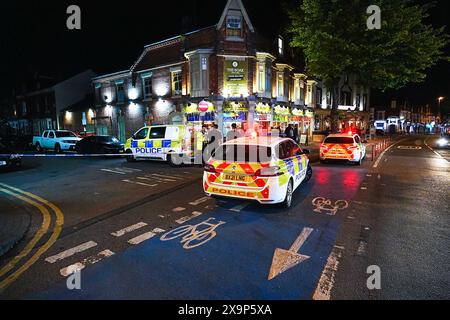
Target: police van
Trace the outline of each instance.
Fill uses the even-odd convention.
[[[193,157],[193,153],[190,129],[184,125],[162,125],[160,126],[151,126],[143,127],[138,131],[126,142],[125,147],[126,158],[128,162],[133,162],[139,159],[144,159],[161,161],[165,161],[174,166],[179,166],[188,161],[192,161]]]

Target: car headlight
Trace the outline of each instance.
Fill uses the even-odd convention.
[[[442,138],[438,140],[437,143],[438,145],[442,146],[448,144],[448,140],[444,138]]]

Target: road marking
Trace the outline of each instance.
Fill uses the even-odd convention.
[[[157,184],[149,184],[141,182],[137,182],[129,180],[121,180],[124,182],[128,183],[142,186],[153,187],[157,186]]]
[[[233,212],[239,213],[248,206],[251,204],[248,202],[245,203],[241,204],[234,207],[230,209],[229,210]]]
[[[143,234],[134,238],[129,240],[128,243],[134,245],[136,245],[148,240],[154,237],[158,234],[166,232],[165,231],[165,230],[157,228],[155,228],[155,229],[149,232]]]
[[[181,218],[177,220],[176,221],[177,224],[182,224],[191,220],[203,214],[202,212],[194,211],[190,216],[186,216]]]
[[[196,206],[202,203],[206,202],[211,198],[207,197],[202,197],[204,198],[201,198],[189,203],[190,205],[195,206]]]
[[[272,262],[268,277],[268,281],[272,280],[279,275],[304,261],[308,260],[311,257],[297,253],[304,244],[314,230],[315,229],[309,228],[304,228],[299,236],[292,245],[289,250],[286,250],[278,248],[275,251]]]
[[[0,283],[0,292],[3,290],[16,280],[20,275],[26,271],[35,263],[36,263],[41,256],[50,249],[50,248],[56,241],[62,231],[62,227],[64,223],[64,216],[61,210],[57,206],[50,202],[38,196],[28,192],[23,191],[17,188],[15,188],[6,184],[0,183],[0,186],[4,188],[8,188],[18,193],[25,195],[30,198],[36,200],[50,208],[54,212],[56,219],[54,224],[52,233],[50,237],[47,242],[38,249],[31,258],[27,261],[19,268]]]
[[[162,178],[150,175],[142,179],[145,179],[151,181],[156,181],[154,180],[161,182],[177,182],[178,180]],[[149,178],[150,177],[152,178]]]
[[[420,150],[423,148],[419,146],[398,146],[397,149],[404,150]]]
[[[113,252],[109,250],[104,250],[96,255],[88,257],[81,262],[78,262],[74,264],[60,270],[60,274],[64,277],[67,277],[71,275],[77,271],[80,271],[86,268],[86,266],[95,264],[101,261],[106,258],[110,257],[114,255],[114,252]]]
[[[377,168],[379,165],[382,159],[387,152],[388,151],[396,145],[405,140],[407,139],[403,139],[393,144],[383,151],[375,163],[373,167],[373,168]]]
[[[327,260],[327,263],[322,273],[314,294],[313,296],[313,300],[331,300],[331,293],[335,282],[335,278],[338,268],[344,249],[345,247],[335,246]]]
[[[138,169],[130,168],[126,167],[122,167],[120,168],[115,168],[116,170],[121,171],[132,173],[133,172],[142,172],[142,170]]]
[[[173,209],[172,208],[172,212],[181,212],[186,210],[186,208],[182,207],[178,207]]]
[[[126,175],[126,173],[121,171],[117,171],[109,169],[101,169],[101,171],[106,172],[113,173],[117,174]]]
[[[115,237],[120,237],[126,234],[147,226],[147,223],[142,222],[138,222],[140,223],[135,224],[120,230],[112,233],[110,234]]]
[[[184,177],[175,176],[171,175],[164,175],[156,174],[152,174],[150,175],[160,177],[162,178],[169,179],[184,180]]]
[[[365,187],[361,187],[361,190],[367,190],[369,188]]]
[[[427,147],[440,158],[445,160],[448,161],[448,160],[444,158],[441,154],[436,151],[431,147],[429,146],[427,142],[428,140],[429,139],[425,139],[424,142]]]
[[[348,209],[349,205],[348,201],[344,200],[338,200],[333,203],[332,199],[327,199],[322,197],[318,197],[312,200],[312,206],[315,207],[314,212],[321,213],[325,212],[328,215],[334,216],[339,210],[343,210]]]
[[[45,261],[51,264],[52,264],[58,261],[65,259],[74,255],[82,252],[97,246],[97,243],[93,241],[90,241],[75,247],[59,253],[59,254],[46,258]]]

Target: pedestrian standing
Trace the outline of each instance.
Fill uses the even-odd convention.
[[[242,133],[237,128],[236,122],[231,125],[231,129],[232,128],[227,134],[226,140],[229,141],[242,137]]]

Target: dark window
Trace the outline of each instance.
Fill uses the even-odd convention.
[[[365,111],[367,108],[368,100],[368,96],[369,95],[365,94],[363,96],[363,107]]]
[[[166,127],[153,127],[155,128],[151,128],[150,135],[150,139],[165,139]]]
[[[69,131],[57,131],[56,133],[56,137],[60,138],[75,137],[77,136],[73,133]]]
[[[330,138],[326,138],[324,142],[326,144],[353,144],[354,142],[352,137],[328,137]]]
[[[244,162],[248,163],[251,162],[266,163],[271,161],[272,157],[271,147],[251,145],[225,145],[227,146],[222,146],[218,149],[212,155],[213,159],[222,161],[237,162]]]
[[[242,21],[242,17],[238,16],[228,16],[227,19],[227,36],[232,37],[241,37]]]
[[[124,84],[122,83],[118,83],[116,84],[117,96],[117,101],[122,102],[124,101],[125,97],[124,88]]]
[[[50,132],[48,136],[48,138],[52,139],[56,137],[55,136],[53,132]]]
[[[150,77],[148,77],[143,79],[143,85],[144,97],[147,98],[151,97],[152,95],[152,78]]]
[[[360,108],[361,102],[361,96],[362,95],[358,94],[356,96],[356,107],[359,108]]]
[[[136,133],[134,139],[138,140],[142,140],[147,138],[149,130],[148,128],[144,128],[142,129]]]
[[[45,131],[43,135],[44,138],[47,138],[48,136],[48,131]]]

